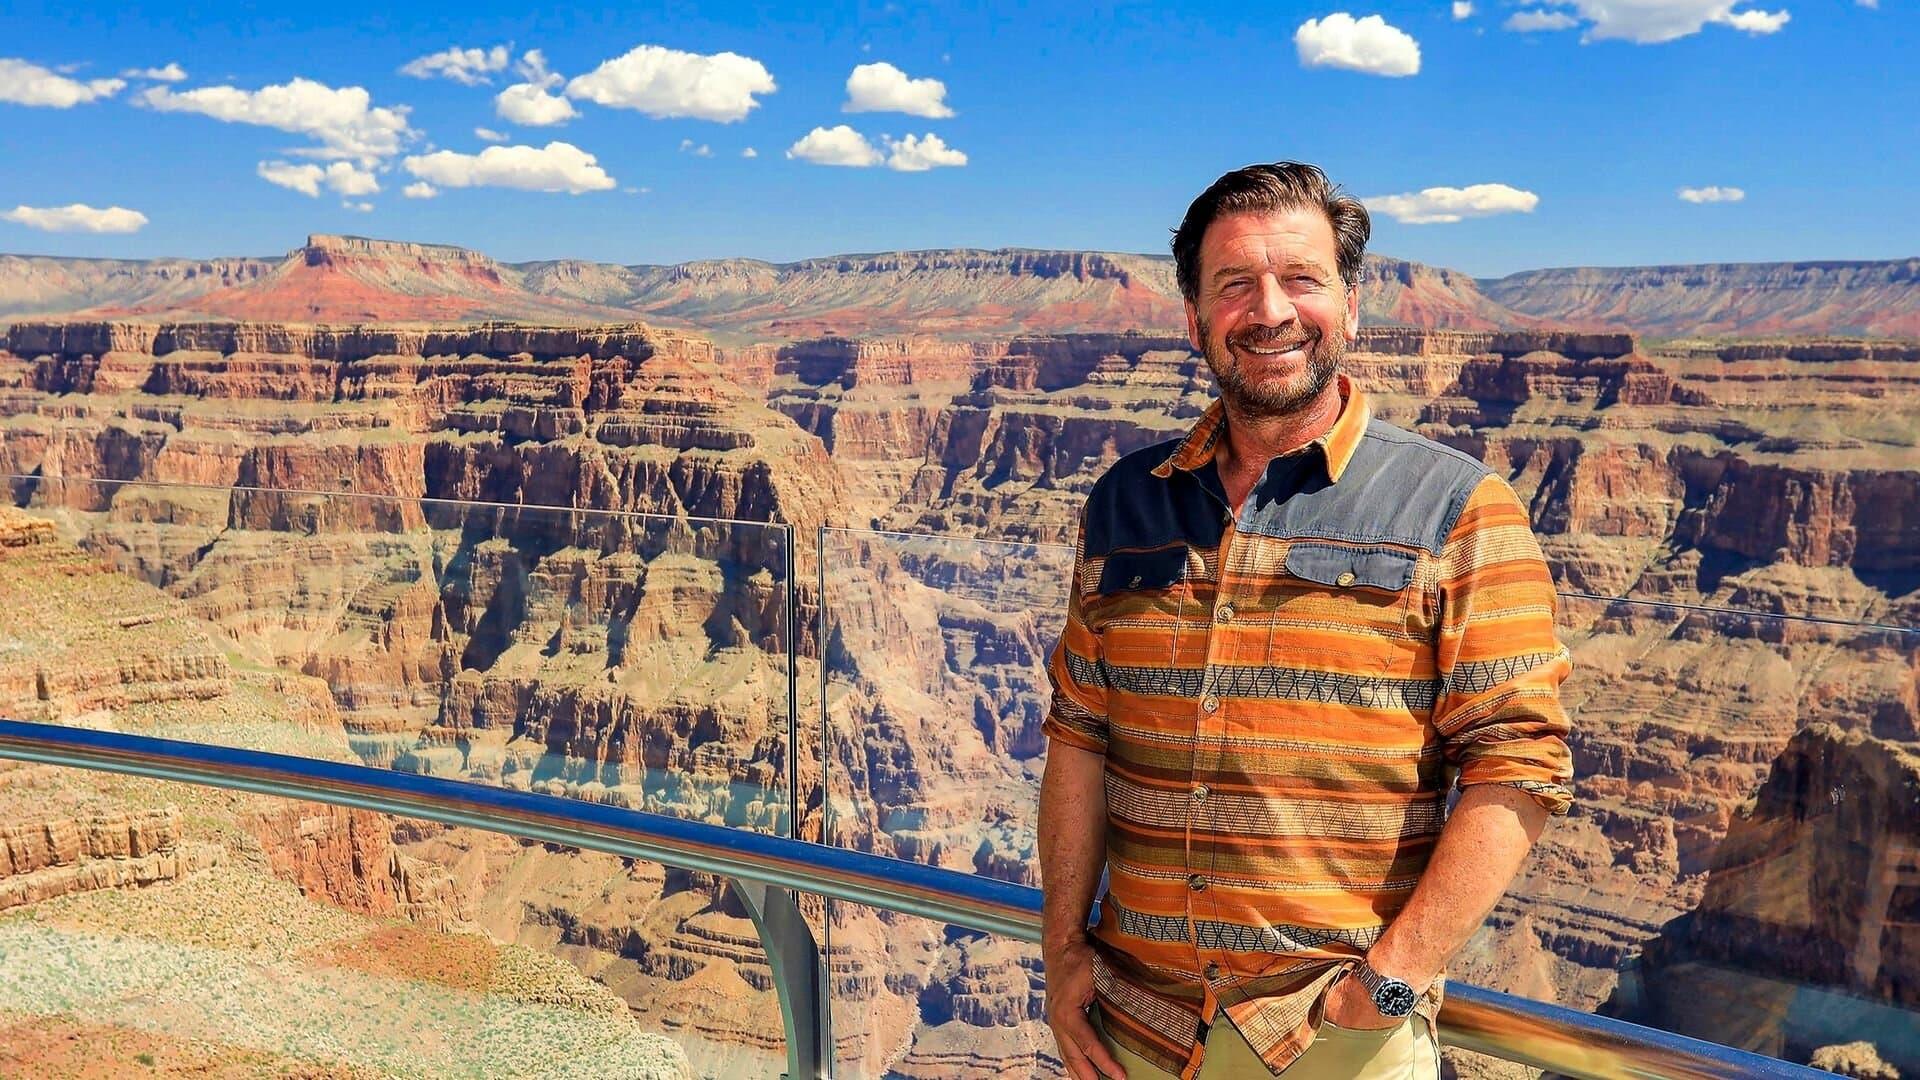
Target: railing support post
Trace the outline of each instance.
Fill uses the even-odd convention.
[[[788,1061],[786,1080],[828,1080],[832,1076],[833,1054],[826,962],[806,921],[789,890],[735,877],[728,883],[742,901],[754,923],[767,956],[782,1014]]]

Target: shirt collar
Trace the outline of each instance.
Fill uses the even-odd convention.
[[[1330,430],[1309,444],[1320,448],[1330,482],[1338,482],[1359,447],[1371,418],[1370,404],[1364,392],[1343,373],[1336,376],[1342,396],[1341,412]],[[1223,403],[1217,399],[1166,459],[1153,469],[1151,474],[1164,479],[1170,477],[1175,469],[1191,472],[1213,460],[1226,428],[1226,418]]]

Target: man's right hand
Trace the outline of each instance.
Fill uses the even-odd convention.
[[[1094,1001],[1093,950],[1083,934],[1057,949],[1046,950],[1044,957],[1046,984],[1046,1016],[1069,1076],[1076,1080],[1125,1080],[1125,1071],[1103,1043],[1089,1017],[1088,1010]]]

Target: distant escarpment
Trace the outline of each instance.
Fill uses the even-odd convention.
[[[1575,327],[1626,328],[1649,335],[1680,337],[1714,335],[1866,335],[1888,337],[1920,337],[1920,257],[1900,260],[1755,263],[1602,268],[1581,267],[1527,271],[1477,283],[1491,300],[1532,318]]]

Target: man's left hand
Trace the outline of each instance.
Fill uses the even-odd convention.
[[[1354,975],[1348,974],[1336,980],[1328,992],[1324,1007],[1324,1018],[1338,1027],[1353,1030],[1374,1030],[1395,1027],[1404,1022],[1405,1018],[1386,1017],[1377,1009],[1364,985]]]

